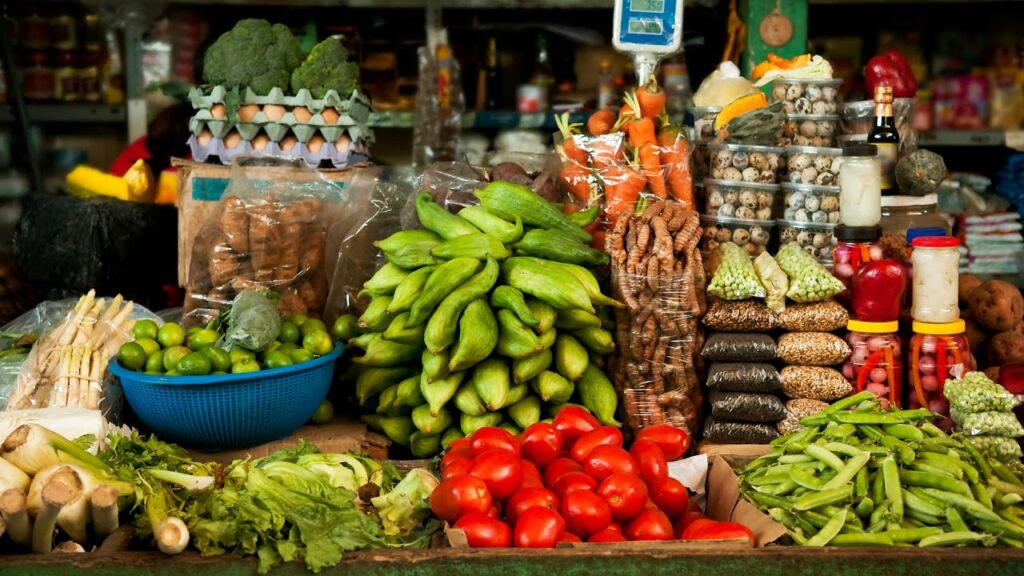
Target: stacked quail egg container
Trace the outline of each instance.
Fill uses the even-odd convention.
[[[703,205],[706,198],[706,192],[704,188],[704,180],[709,177],[709,151],[706,146],[715,140],[716,132],[714,126],[720,107],[713,106],[693,107],[695,143],[691,165],[693,172],[693,181],[695,185],[695,192],[699,205]]]
[[[780,181],[785,169],[784,148],[776,147],[733,144],[706,144],[709,155],[708,169],[710,177],[704,180],[705,201],[702,222],[705,229],[703,248],[710,253],[722,242],[733,242],[743,248],[752,258],[767,250],[775,222],[776,206],[780,198]]]

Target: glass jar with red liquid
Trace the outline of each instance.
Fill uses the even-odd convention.
[[[902,311],[903,295],[907,289],[907,276],[905,267],[896,259],[884,259],[864,263],[858,268],[853,277],[851,287],[851,316],[858,320],[873,323],[883,323],[899,320]]]
[[[878,242],[881,236],[881,228],[877,226],[863,227],[853,227],[840,225],[835,228],[834,233],[837,243],[833,251],[833,275],[845,285],[846,289],[836,297],[842,301],[848,303],[851,295],[850,291],[854,274],[863,263],[884,259],[883,248]]]
[[[902,345],[898,334],[899,328],[897,321],[879,322],[867,322],[859,320],[849,320],[847,326],[849,332],[846,339],[851,348],[852,353],[842,367],[843,376],[848,380],[857,392],[867,390],[882,398],[884,406],[899,406],[902,389]]]
[[[961,319],[953,322],[937,324],[914,321],[913,326],[914,335],[910,344],[908,405],[912,408],[924,407],[945,417],[938,424],[942,427],[952,427],[952,422],[949,418],[949,404],[942,392],[947,379],[960,378],[969,371],[974,370],[974,363],[965,334],[965,322]]]

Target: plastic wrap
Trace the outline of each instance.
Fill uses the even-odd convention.
[[[327,298],[329,270],[324,257],[329,233],[343,204],[351,203],[352,187],[343,187],[325,178],[304,182],[291,181],[267,183],[249,178],[245,166],[232,166],[232,175],[228,188],[194,243],[187,283],[185,306],[185,322],[192,325],[207,323],[242,290],[272,290],[280,295],[278,306],[283,315],[300,314],[321,315]]]
[[[784,418],[787,412],[784,405],[777,396],[769,394],[711,391],[709,395],[712,416],[720,419],[752,422],[775,423]]]
[[[758,278],[756,271],[747,254],[736,243],[726,242],[719,245],[713,256],[716,264],[712,279],[707,290],[709,294],[727,300],[744,300],[752,298],[763,298],[766,293]]]
[[[454,161],[458,145],[462,114],[465,109],[465,99],[462,87],[460,64],[447,44],[447,39],[438,38],[439,42],[432,42],[418,49],[418,83],[415,100],[417,122],[413,131],[413,155],[414,165],[422,167],[438,161]],[[447,31],[442,31],[443,36],[447,36]]]
[[[777,326],[778,320],[777,315],[761,302],[756,300],[745,300],[732,302],[717,300],[712,302],[703,320],[705,326],[712,329],[725,332],[765,332],[773,329]]]
[[[22,364],[6,405],[6,410],[70,406],[102,411],[107,420],[116,421],[120,418],[121,394],[115,378],[107,373],[108,361],[116,356],[121,345],[133,338],[132,329],[135,321],[143,319],[158,320],[149,310],[125,301],[119,296],[113,299],[96,298],[94,290],[76,301],[45,302],[8,325],[41,335]]]
[[[790,281],[787,297],[796,302],[801,303],[818,302],[832,297],[844,290],[844,285],[813,257],[796,244],[788,244],[780,249],[776,257],[778,264],[787,275]]]
[[[842,133],[852,140],[866,137],[873,125],[875,104],[873,100],[863,100],[845,103],[842,107],[841,127]],[[916,98],[896,98],[893,102],[893,108],[897,130],[900,136],[899,153],[901,157],[912,152],[917,149],[918,137],[917,132],[912,128],[914,112],[916,105]]]
[[[626,305],[616,311],[616,351],[611,360],[612,379],[623,400],[626,425],[635,430],[651,425],[666,423],[685,428],[693,435],[698,432],[702,396],[699,384],[700,352],[704,340],[698,321],[704,310],[705,279],[703,262],[697,247],[701,232],[697,213],[680,203],[658,201],[649,206],[641,216],[621,215],[606,238],[611,261],[612,285],[615,298]]]
[[[788,278],[776,261],[768,252],[764,252],[754,259],[753,264],[759,281],[765,289],[765,304],[775,313],[782,313],[786,307],[786,294],[788,290]]]
[[[849,314],[843,306],[834,300],[827,300],[816,303],[791,305],[783,312],[778,315],[778,327],[785,330],[795,332],[820,331],[835,331],[845,328],[849,319]]]
[[[280,333],[281,323],[281,316],[278,312],[274,303],[266,297],[256,292],[247,290],[240,293],[233,299],[228,317],[228,328],[223,337],[224,348],[229,351],[235,347],[257,352],[265,350],[268,345],[275,341]]]
[[[950,379],[945,382],[944,393],[950,404],[950,409],[956,411],[960,414],[968,414],[994,411],[1001,412],[1009,412],[1020,404],[1020,400],[1000,385],[989,379],[980,372],[969,373],[962,379]]]
[[[799,398],[788,400],[785,405],[786,411],[786,417],[775,424],[777,429],[781,434],[787,434],[795,431],[801,429],[800,421],[804,418],[818,413],[828,407],[828,403],[817,400]]]
[[[741,422],[719,420],[713,417],[705,419],[704,430],[704,440],[711,443],[724,444],[766,444],[778,437],[779,433],[773,424]]]
[[[779,371],[772,364],[762,363],[740,362],[742,363],[713,363],[709,369],[706,384],[709,389],[723,391],[748,392],[770,392],[778,390],[782,387],[782,383]]]
[[[776,341],[768,334],[740,334],[714,333],[708,337],[702,350],[701,354],[706,360],[722,362],[762,362],[774,360],[777,356],[776,351]]]
[[[980,436],[966,436],[964,439],[972,444],[982,454],[990,458],[1002,461],[1016,460],[1024,457],[1019,443],[1013,438],[1008,437],[979,435]]]
[[[951,416],[956,423],[958,428],[962,433],[973,436],[982,435],[987,435],[1009,437],[1019,437],[1024,436],[1024,429],[1013,412],[999,412],[995,411],[964,414],[951,409]]]
[[[809,366],[830,366],[843,363],[851,353],[850,347],[842,338],[826,332],[797,332],[782,334],[778,339],[777,348],[778,358],[787,364]]]
[[[828,402],[834,401],[847,396],[852,393],[854,387],[836,370],[831,368],[807,366],[786,366],[781,370],[782,390],[789,398],[806,398]]]

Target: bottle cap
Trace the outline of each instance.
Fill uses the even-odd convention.
[[[874,99],[876,102],[891,103],[893,102],[893,88],[890,86],[881,85],[883,86],[876,86],[874,95]]]
[[[908,244],[912,243],[914,239],[922,237],[941,236],[945,236],[946,232],[944,228],[940,227],[916,227],[914,228],[909,228],[906,233],[906,240]]]
[[[847,323],[847,329],[854,332],[879,334],[888,333],[897,333],[899,330],[899,324],[897,320],[882,322],[868,322],[851,319]]]
[[[959,246],[960,242],[958,238],[945,236],[927,236],[923,237],[917,237],[912,242],[912,247],[937,248],[954,248]]]
[[[966,330],[966,325],[964,319],[959,319],[955,321],[946,323],[930,323],[920,322],[915,320],[912,324],[912,328],[915,333],[930,335],[955,335],[964,333]]]
[[[837,241],[842,242],[870,242],[877,241],[881,236],[881,230],[880,226],[848,226],[840,224],[834,229],[834,235]]]
[[[877,156],[877,146],[873,144],[859,143],[854,144],[848,144],[843,147],[843,157],[873,157]]]

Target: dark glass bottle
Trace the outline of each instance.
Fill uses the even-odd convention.
[[[498,52],[495,38],[491,37],[488,42],[485,67],[485,109],[490,110],[498,110],[501,106],[501,84],[498,66]]]
[[[868,135],[867,142],[876,145],[881,168],[881,189],[882,195],[892,195],[898,193],[895,177],[895,167],[897,159],[900,138],[895,122],[893,104],[893,91],[891,86],[879,86],[875,88],[874,100],[875,104],[874,115],[874,123]]]

